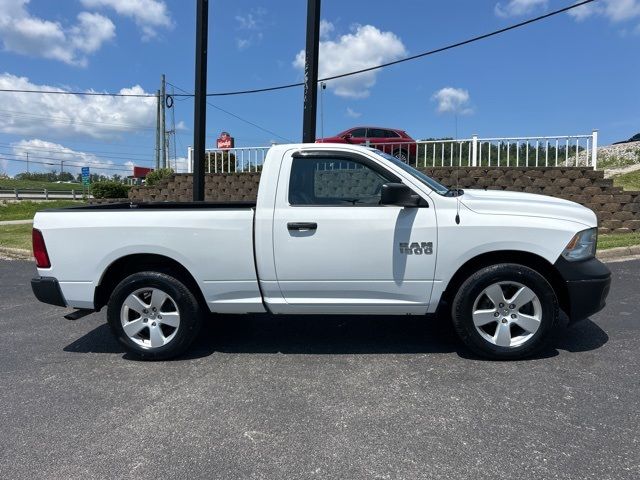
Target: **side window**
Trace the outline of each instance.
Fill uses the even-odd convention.
[[[294,205],[323,205],[332,206],[365,205],[379,205],[381,194],[382,185],[388,182],[397,181],[390,175],[379,172],[362,163],[353,160],[322,158],[293,158],[289,187],[289,204]]]
[[[355,129],[350,132],[352,136],[352,137],[359,138],[365,138],[366,136],[366,129],[362,128],[359,128]]]
[[[368,137],[373,138],[383,138],[387,135],[385,135],[385,130],[379,129],[373,128],[375,129],[369,129],[368,136]]]
[[[390,138],[398,138],[401,136],[395,132],[391,130],[385,130],[385,137]]]

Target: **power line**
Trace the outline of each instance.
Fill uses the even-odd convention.
[[[100,161],[83,159],[81,154],[68,154],[76,157],[76,158],[80,157],[80,160],[75,160],[72,158],[66,158],[45,156],[41,154],[30,154],[28,158],[35,158],[43,160],[49,160],[55,162],[63,162],[67,164],[72,165],[73,164],[69,162],[82,162],[81,164],[77,164],[73,166],[98,165],[104,165],[108,167],[114,167],[119,165],[115,163],[98,162]],[[22,154],[18,153],[8,153],[4,152],[0,153],[0,157],[9,160],[13,160],[6,157],[15,157],[18,159],[22,159]]]
[[[126,94],[120,93],[98,92],[83,92],[75,91],[53,90],[38,90],[16,89],[0,89],[0,92],[15,93],[31,93],[50,94],[67,95],[90,96],[124,97],[152,98],[157,96],[154,94]]]
[[[156,130],[153,128],[130,124],[113,123],[103,122],[97,122],[78,120],[72,118],[49,115],[43,115],[17,111],[0,109],[0,112],[6,112],[4,113],[0,113],[0,117],[7,117],[22,116],[49,119],[58,122],[72,124],[94,126],[105,126],[120,127],[134,130]]]
[[[318,79],[319,82],[333,80],[368,72],[432,55],[476,42],[549,18],[596,1],[598,0],[584,0],[580,2],[503,28],[462,41],[390,62],[346,73]],[[80,92],[56,90],[42,90],[0,89],[0,92],[13,93],[32,93],[89,96],[132,97],[153,98],[156,94],[130,94],[99,92]],[[274,91],[303,86],[305,82],[297,82],[288,84],[271,87],[226,92],[210,93],[206,96],[227,96]],[[193,94],[186,93],[174,95],[178,97],[193,97]]]
[[[91,163],[79,164],[75,164],[64,161],[63,162],[65,165],[73,167],[81,167],[88,166],[95,169],[100,170],[110,170],[115,171],[130,172],[132,168],[128,168],[104,167],[96,166],[96,164]],[[29,159],[28,161],[24,159],[17,159],[0,157],[4,160],[11,162],[19,162],[32,164],[51,165],[57,166],[60,162],[41,162]]]
[[[571,10],[596,1],[597,0],[585,0],[580,2],[509,26],[492,32],[473,37],[469,39],[414,55],[397,60],[358,70],[346,73],[323,78],[319,79],[318,82],[324,82],[368,72],[421,58],[439,53],[476,42],[534,23]],[[303,86],[305,82],[298,82],[278,86],[245,90],[213,93],[206,94],[208,96],[228,96],[257,93],[274,91]],[[193,96],[193,94],[186,94],[185,96]]]
[[[43,160],[48,160],[59,163],[62,162],[71,165],[73,164],[70,162],[83,162],[80,164],[76,164],[73,166],[85,166],[86,164],[95,165],[104,165],[108,167],[114,167],[118,165],[116,164],[84,160],[78,160],[68,159],[57,157],[50,157],[39,155],[29,155],[29,159],[35,158]],[[20,154],[2,153],[0,157],[10,161],[14,159],[6,157],[16,157],[16,161],[23,161]]]
[[[65,150],[52,147],[47,148],[19,145],[20,144],[14,145],[0,142],[0,149],[26,151],[39,151],[53,154],[74,156],[83,155],[93,155],[98,156],[101,158],[105,158],[119,160],[129,160],[137,162],[152,162],[154,161],[149,159],[147,154],[130,153],[130,155],[144,156],[148,158],[136,158],[120,156],[121,155],[113,156],[119,152],[103,152],[107,154],[103,154],[95,151],[81,151],[83,152]]]
[[[293,141],[272,131],[242,117],[236,114],[214,104],[208,101],[206,104],[220,111],[254,127],[271,135],[275,136],[288,142],[294,143]],[[169,82],[166,83],[185,93],[187,93],[185,90]]]

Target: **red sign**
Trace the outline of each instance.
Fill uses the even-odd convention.
[[[136,178],[146,178],[146,177],[149,173],[153,171],[153,169],[151,168],[142,167],[134,166],[133,169],[133,177]]]
[[[227,149],[234,148],[234,138],[230,136],[231,135],[227,132],[221,132],[220,136],[217,139],[217,148],[220,149]]]

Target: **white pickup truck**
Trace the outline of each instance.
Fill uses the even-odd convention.
[[[597,219],[592,211],[572,202],[546,196],[502,191],[448,189],[416,169],[378,150],[343,144],[297,144],[274,146],[269,150],[262,171],[256,203],[128,203],[78,207],[40,212],[34,219],[33,242],[39,277],[32,279],[33,292],[41,302],[77,308],[76,317],[107,306],[107,320],[116,336],[128,350],[146,359],[165,359],[179,355],[189,347],[208,313],[337,314],[417,315],[451,319],[462,341],[475,353],[495,359],[516,359],[534,354],[546,344],[562,310],[575,322],[603,309],[610,284],[610,271],[596,259]]]

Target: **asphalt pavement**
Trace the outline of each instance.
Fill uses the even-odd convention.
[[[614,276],[607,308],[590,319],[557,332],[554,347],[536,359],[516,362],[494,362],[477,359],[460,345],[449,325],[416,317],[322,317],[223,316],[211,319],[189,357],[169,362],[140,362],[126,355],[105,324],[104,311],[74,322],[61,318],[68,310],[41,304],[31,294],[29,281],[36,271],[29,261],[0,261],[0,477],[8,479],[67,478],[336,479],[639,479],[640,471],[640,260],[609,264]]]

